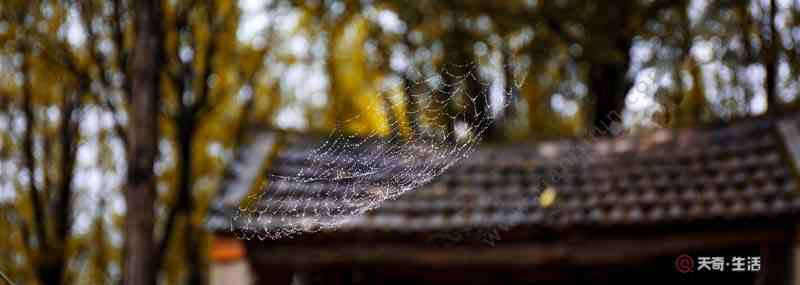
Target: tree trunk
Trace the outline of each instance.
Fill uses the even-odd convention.
[[[79,126],[75,116],[75,112],[79,107],[79,98],[80,94],[69,93],[65,93],[62,101],[61,130],[60,128],[61,144],[60,178],[59,191],[55,202],[56,234],[56,241],[58,247],[53,254],[59,269],[58,270],[59,278],[62,278],[67,262],[67,249],[72,222],[72,211],[71,205],[73,194],[73,189],[71,184],[74,176],[74,166],[76,158],[76,142],[79,137],[78,130]],[[82,84],[80,91],[88,89],[88,83]]]
[[[774,112],[778,110],[777,87],[777,70],[778,62],[777,58],[779,45],[779,39],[778,32],[776,28],[775,18],[776,16],[776,5],[775,0],[770,0],[769,5],[769,25],[770,31],[769,46],[766,51],[764,64],[766,69],[766,85],[767,107],[769,112]]]
[[[173,235],[177,229],[176,224],[179,217],[185,218],[183,241],[185,259],[189,276],[186,284],[201,285],[207,283],[205,271],[202,266],[201,256],[198,252],[199,240],[197,236],[200,232],[193,223],[192,216],[194,205],[192,198],[193,150],[194,136],[196,129],[195,106],[179,104],[179,113],[174,120],[177,131],[177,144],[179,149],[178,160],[178,177],[175,186],[177,192],[177,200],[174,206],[169,210],[163,231],[164,233],[158,244],[158,249],[154,264],[156,268],[160,268],[164,263]]]
[[[588,31],[599,37],[595,43],[583,48],[587,49],[598,48],[598,53],[593,54],[588,63],[590,64],[588,75],[589,91],[593,93],[594,107],[592,114],[592,131],[594,135],[605,136],[615,135],[619,131],[614,125],[620,123],[622,113],[625,107],[625,100],[628,92],[632,86],[632,82],[626,76],[629,68],[630,58],[630,51],[633,43],[633,39],[640,27],[634,9],[634,1],[625,1],[618,6],[612,5],[604,5],[601,10],[596,11],[594,17],[589,23]],[[613,32],[601,27],[618,27],[618,31]],[[647,9],[655,9],[653,6]]]
[[[613,125],[620,122],[623,111],[625,107],[625,101],[628,91],[632,87],[632,83],[626,76],[629,67],[630,59],[630,49],[632,45],[632,39],[625,35],[619,35],[614,44],[616,52],[620,56],[619,60],[596,62],[591,63],[589,71],[589,79],[590,89],[594,94],[594,109],[592,113],[592,119],[593,131],[595,135],[606,136],[613,135]]]
[[[403,86],[405,98],[405,119],[409,126],[410,132],[410,137],[415,137],[419,132],[419,124],[420,112],[417,101],[418,83],[414,81],[409,73],[413,71],[418,72],[414,67],[413,62],[410,62],[408,70],[404,70],[402,73]],[[409,52],[409,57],[413,52],[413,45],[407,36],[403,36],[403,44],[405,44]],[[420,76],[419,74],[415,74],[415,76]]]
[[[156,179],[153,168],[158,149],[158,143],[159,73],[162,62],[161,58],[162,38],[160,25],[161,17],[161,2],[152,0],[134,2],[134,21],[136,32],[136,39],[131,66],[131,91],[129,137],[127,148],[128,171],[125,189],[125,198],[127,207],[125,223],[125,233],[123,285],[156,284],[158,269],[153,266],[155,251],[153,236],[155,191]]]
[[[444,129],[442,130],[445,132],[444,139],[449,142],[454,143],[456,142],[455,131],[455,124],[453,112],[450,103],[451,97],[452,99],[453,86],[455,82],[452,78],[452,76],[448,76],[446,73],[442,72],[443,81],[442,86],[436,89],[433,95],[435,100],[434,108],[439,108],[439,122]]]
[[[184,215],[186,228],[184,234],[186,259],[189,275],[189,279],[187,284],[196,285],[202,285],[207,283],[205,272],[202,267],[199,252],[198,244],[200,232],[193,223],[192,219],[192,215],[194,208],[194,202],[192,199],[192,188],[193,182],[192,178],[193,152],[194,134],[196,129],[193,111],[182,114],[179,120],[178,127],[180,155],[179,184],[177,188],[179,192],[178,204],[175,206],[175,210]],[[166,228],[165,231],[172,231],[172,228]]]
[[[33,105],[33,84],[31,78],[32,75],[30,63],[29,47],[25,44],[19,49],[22,54],[22,62],[21,66],[23,75],[23,113],[26,123],[23,141],[23,151],[25,166],[28,172],[28,192],[31,205],[33,209],[34,228],[39,252],[53,253],[53,249],[48,231],[47,219],[45,215],[45,203],[42,199],[37,186],[35,177],[36,171],[36,160],[34,152],[34,136],[36,121]],[[45,284],[61,284],[63,275],[63,266],[59,263],[60,259],[57,254],[46,254],[35,264],[35,268],[38,279]]]
[[[410,137],[415,137],[419,132],[419,123],[420,111],[418,105],[416,95],[417,89],[417,85],[407,72],[404,72],[402,75],[405,99],[406,108],[405,109],[405,119],[409,126],[410,132]]]
[[[503,74],[505,82],[504,89],[505,93],[503,97],[504,100],[502,104],[503,107],[500,113],[500,120],[496,120],[498,124],[517,115],[515,112],[516,110],[512,106],[519,100],[521,84],[517,82],[521,79],[516,78],[514,72],[514,64],[512,61],[512,52],[508,46],[509,45],[504,45],[502,51],[503,61]]]
[[[603,63],[601,64],[592,64],[589,73],[589,81],[591,90],[595,93],[594,102],[594,109],[592,115],[593,129],[594,135],[604,136],[611,135],[613,124],[618,123],[625,105],[625,96],[632,84],[625,78],[628,66],[628,63]]]

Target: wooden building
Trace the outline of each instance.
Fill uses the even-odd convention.
[[[217,240],[211,252],[237,251],[215,267],[234,262],[247,262],[255,284],[701,284],[798,284],[795,267],[800,265],[796,223],[800,207],[797,172],[800,161],[800,118],[797,114],[743,119],[731,123],[680,130],[660,130],[640,136],[586,140],[564,140],[533,144],[485,145],[427,185],[389,201],[333,230],[307,234],[284,240],[235,239],[237,224],[231,222],[241,201],[266,172],[281,173],[295,169],[309,151],[307,139],[287,136],[284,151],[270,153],[277,136],[266,131],[253,137],[248,147],[242,150],[238,164],[214,204],[208,223]],[[313,194],[289,188],[268,194],[295,200]],[[759,258],[758,266],[735,271],[737,258]],[[706,257],[723,257],[722,267],[707,268]],[[320,202],[306,207],[327,207],[330,203]]]

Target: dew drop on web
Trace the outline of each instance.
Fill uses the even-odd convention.
[[[353,218],[379,206],[384,201],[395,198],[425,185],[462,159],[467,158],[492,123],[496,114],[482,116],[468,105],[475,106],[478,100],[486,100],[486,106],[490,106],[490,96],[479,96],[481,92],[488,92],[492,82],[478,81],[480,89],[471,94],[464,87],[468,80],[480,78],[472,74],[461,75],[445,72],[440,76],[450,76],[450,81],[439,78],[422,78],[414,81],[414,88],[406,90],[417,104],[417,111],[409,115],[417,117],[417,131],[408,136],[396,131],[383,136],[374,131],[361,135],[350,134],[341,129],[336,129],[315,147],[290,147],[287,151],[291,153],[278,161],[283,169],[293,169],[291,173],[273,172],[266,177],[265,184],[258,194],[247,196],[231,220],[231,229],[239,238],[260,240],[290,238],[299,234],[337,228]],[[396,120],[389,123],[389,131],[402,128]],[[509,93],[505,93],[501,104],[510,104]],[[388,106],[387,110],[406,109],[399,106]],[[446,117],[454,121],[449,128]],[[431,86],[431,82],[440,82],[435,86]],[[476,72],[479,68],[467,68]]]

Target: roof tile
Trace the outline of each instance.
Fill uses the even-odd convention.
[[[562,141],[541,144],[537,146],[523,145],[480,147],[469,157],[426,185],[384,202],[366,215],[353,217],[341,226],[342,230],[372,230],[425,231],[450,228],[490,227],[508,224],[534,226],[574,227],[588,225],[610,226],[672,223],[679,221],[702,221],[795,214],[800,210],[800,197],[794,194],[797,185],[779,139],[772,130],[775,124],[768,120],[755,120],[716,129],[662,130],[647,136],[595,141]],[[363,178],[374,180],[361,196],[353,195],[350,203],[341,203],[346,194],[330,190],[342,187],[331,181],[300,182],[284,181],[270,184],[264,197],[271,197],[258,202],[259,209],[311,209],[311,213],[340,217],[369,201],[385,199],[392,186],[392,172],[383,175]],[[301,169],[312,167],[307,146],[290,147],[279,155],[271,172],[282,175],[294,175]],[[555,199],[548,208],[542,208],[538,200],[545,187],[554,187]],[[218,208],[217,214],[232,216],[236,208]],[[249,219],[278,226],[279,219]],[[563,159],[577,153],[583,155],[575,159]],[[585,148],[583,152],[575,152],[575,148]],[[317,155],[316,160],[330,159]]]

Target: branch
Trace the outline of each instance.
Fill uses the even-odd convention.
[[[169,244],[172,234],[175,223],[179,212],[179,208],[182,208],[179,201],[178,205],[173,206],[170,210],[167,216],[162,237],[158,243],[156,244],[157,248],[156,256],[154,261],[155,263],[155,268],[161,268],[161,266],[164,262],[165,256],[168,249]],[[192,234],[191,232],[186,234]]]
[[[105,106],[111,112],[111,116],[114,121],[114,128],[115,132],[122,142],[124,147],[126,147],[128,143],[127,133],[124,127],[117,116],[118,110],[111,101],[109,97],[103,96],[105,99],[101,101]],[[101,96],[97,94],[91,98],[95,98],[95,100],[99,101]]]
[[[30,61],[28,51],[28,46],[24,41],[18,49],[23,58],[22,62],[23,84],[22,88],[23,94],[23,109],[26,122],[26,127],[24,133],[23,151],[25,158],[25,164],[28,171],[29,195],[32,204],[33,210],[34,225],[38,241],[41,243],[40,249],[49,249],[48,239],[46,229],[43,205],[35,179],[35,175],[36,169],[34,153],[33,154],[35,119],[32,99],[33,93],[31,80]]]
[[[191,10],[196,6],[197,2],[197,0],[190,0],[190,2],[182,9],[176,9],[176,26],[178,31],[180,31],[185,28],[188,24],[188,20],[190,13]],[[214,1],[209,1],[212,2]]]
[[[562,23],[565,20],[561,19],[556,19],[552,17],[557,8],[553,7],[550,1],[544,1],[543,5],[544,5],[542,12],[538,14],[544,21],[548,28],[549,28],[563,41],[570,43],[576,43],[583,46],[583,42],[575,35],[566,30]]]
[[[163,58],[167,59],[171,58],[176,59],[176,64],[178,65],[177,72],[173,72],[168,69],[167,74],[168,77],[177,90],[176,95],[176,99],[178,106],[178,111],[174,112],[170,112],[165,106],[162,110],[163,114],[172,120],[177,120],[178,116],[187,111],[187,106],[182,94],[186,91],[185,82],[192,82],[193,72],[192,65],[181,62],[179,53],[180,47],[179,41],[174,50],[174,54],[168,54],[168,48],[162,48]],[[192,0],[183,8],[176,8],[175,31],[179,40],[181,31],[184,31],[189,24],[189,16],[190,12],[197,4],[197,0]],[[164,26],[163,34],[169,34],[168,27]]]
[[[107,59],[97,52],[96,45],[97,41],[97,37],[90,25],[90,18],[91,2],[86,0],[81,0],[79,9],[78,10],[81,14],[81,22],[87,34],[87,43],[90,59],[98,69],[99,77],[102,84],[106,90],[111,90],[113,87],[107,73],[102,70],[107,64]],[[109,96],[102,96],[94,92],[93,97],[97,103],[103,105],[112,113],[112,117],[114,121],[114,129],[118,136],[122,141],[124,146],[127,146],[127,136],[123,127],[117,116],[118,109],[112,101]],[[121,21],[118,10],[119,0],[114,1],[114,9],[115,17],[113,25],[114,35],[117,46],[118,53],[122,53],[124,48],[122,41],[122,36],[119,23],[116,21]],[[90,84],[91,80],[88,70],[82,71],[78,70],[74,62],[70,63],[71,68],[80,78],[81,89],[86,93],[92,93]],[[118,64],[126,64],[127,59],[122,59],[122,56],[118,56]],[[127,92],[127,78],[123,83],[123,92]],[[125,68],[125,65],[121,65],[117,68]]]
[[[188,212],[189,205],[191,201],[190,193],[185,193],[190,190],[189,186],[185,187],[177,187],[178,195],[176,204],[169,210],[163,230],[163,234],[160,240],[156,245],[158,248],[155,259],[155,268],[160,268],[164,261],[166,252],[167,252],[175,224],[179,215]],[[186,78],[194,75],[190,64],[187,64],[180,61],[180,57],[176,54],[174,57],[178,59],[179,67],[179,74],[171,73],[169,75],[170,79],[177,89],[177,103],[179,107],[178,112],[170,117],[176,124],[179,129],[185,127],[183,123],[186,120],[193,120],[194,111],[197,103],[186,104],[183,99],[183,94],[186,88],[185,82],[193,82]],[[194,8],[196,1],[191,1],[186,9],[178,9],[177,14],[176,27],[178,35],[188,24],[188,16],[192,8]],[[180,163],[188,163],[183,158]],[[193,131],[189,131],[189,136],[193,135]],[[186,214],[186,218],[189,219],[190,215]],[[213,43],[213,37],[209,39]],[[213,31],[209,33],[213,35]]]
[[[213,73],[213,58],[218,49],[216,41],[216,35],[219,31],[219,26],[215,21],[214,16],[215,8],[214,1],[210,1],[207,7],[207,21],[210,28],[208,42],[208,48],[205,54],[203,74],[199,77],[203,80],[200,84],[199,97],[197,101],[192,104],[191,111],[192,116],[201,116],[211,110],[215,104],[208,104],[208,99],[210,91],[208,85],[208,81]],[[222,21],[224,22],[224,17]]]
[[[124,40],[124,35],[121,24],[122,20],[122,0],[113,0],[113,17],[111,21],[113,40],[117,49],[116,60],[117,67],[123,75],[122,88],[126,98],[129,99],[131,92],[129,78],[126,73],[128,61],[128,53],[125,49]]]
[[[87,38],[87,45],[91,62],[93,62],[98,69],[98,75],[102,83],[107,89],[111,89],[111,84],[106,72],[103,71],[103,68],[106,64],[106,58],[102,54],[98,53],[96,48],[97,40],[97,34],[94,32],[90,23],[91,9],[92,11],[91,2],[86,0],[80,0],[78,10],[80,14],[81,24],[86,32]]]
[[[59,48],[55,49],[63,52],[60,54],[53,54],[50,49],[43,46],[40,49],[45,56],[52,61],[65,68],[75,76],[79,82],[79,84],[83,84],[87,82],[93,82],[87,70],[79,68],[77,63],[74,58],[73,54],[68,52],[70,47],[62,40],[52,44]],[[95,102],[108,108],[112,113],[112,117],[114,121],[114,129],[116,134],[122,141],[124,145],[127,145],[127,135],[124,127],[116,115],[119,109],[115,105],[109,96],[104,96],[90,91],[90,84],[86,84],[87,88],[84,88],[84,93],[89,93],[93,95],[92,97]],[[49,41],[48,38],[32,31],[33,37],[37,39],[39,44]]]
[[[660,11],[664,9],[680,6],[684,6],[687,4],[687,0],[657,0],[648,6],[640,19],[646,20],[655,18]],[[644,27],[643,23],[641,23],[636,27]]]
[[[550,29],[564,41],[570,43],[576,43],[582,45],[582,41],[580,41],[577,37],[566,31],[560,21],[558,21],[551,17],[547,15],[544,16],[546,23]]]
[[[76,159],[78,140],[80,139],[79,130],[79,124],[75,114],[80,108],[80,98],[75,96],[75,94],[64,94],[62,104],[62,113],[60,130],[61,142],[61,150],[62,156],[60,166],[61,183],[55,210],[57,222],[56,227],[56,236],[59,242],[66,244],[70,230],[71,204],[73,191],[71,183],[74,176],[74,163]],[[88,87],[89,82],[81,82],[79,89],[79,94]]]

